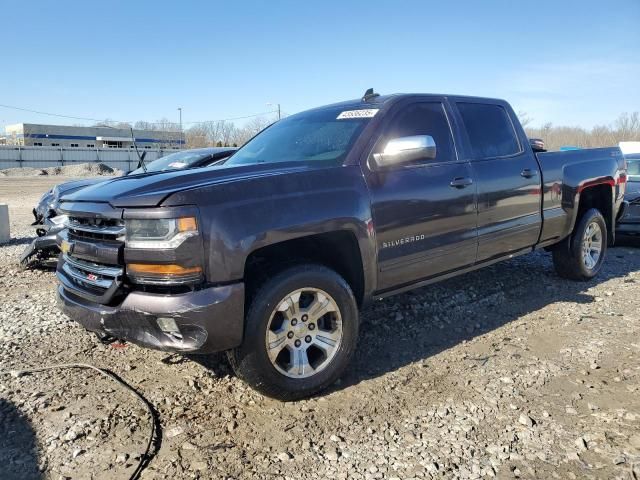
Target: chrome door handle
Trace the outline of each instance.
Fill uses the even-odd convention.
[[[537,175],[537,171],[529,169],[525,169],[521,172],[521,176],[525,178],[531,178]]]
[[[473,180],[471,178],[467,177],[455,177],[450,183],[450,187],[460,189],[465,188],[473,184]]]

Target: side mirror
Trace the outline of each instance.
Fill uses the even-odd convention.
[[[545,144],[543,140],[538,138],[530,138],[529,140],[532,150],[537,153],[540,152],[546,152]]]
[[[418,135],[414,136],[401,137],[389,140],[382,153],[377,153],[373,154],[373,160],[378,168],[385,168],[408,163],[418,160],[432,160],[436,158],[436,145],[434,139],[428,135]]]

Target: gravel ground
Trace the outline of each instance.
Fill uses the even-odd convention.
[[[0,177],[21,177],[44,176],[60,176],[81,177],[109,175],[121,175],[122,171],[113,168],[103,163],[81,163],[69,165],[41,168],[27,167],[0,169]],[[64,180],[58,179],[57,183]]]
[[[472,478],[599,478],[640,479],[640,243],[631,241],[610,251],[601,277],[588,283],[574,283],[556,277],[548,253],[536,253],[377,303],[362,314],[364,323],[354,364],[340,382],[327,392],[309,400],[284,404],[258,395],[235,377],[222,355],[187,358],[125,345],[105,346],[56,310],[52,271],[19,271],[15,261],[31,235],[28,210],[53,179],[0,179],[0,203],[10,203],[14,240],[0,249],[0,371],[78,361],[110,369],[131,384],[151,402],[158,413],[162,431],[160,445],[142,478],[328,478],[349,479]],[[150,422],[146,412],[132,395],[91,371],[69,370],[0,377],[0,478],[129,478],[147,442]]]

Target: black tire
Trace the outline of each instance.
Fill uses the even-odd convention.
[[[265,282],[255,291],[246,315],[244,340],[240,347],[227,352],[229,362],[237,375],[255,389],[268,396],[279,400],[288,401],[304,398],[319,392],[335,382],[350,362],[356,347],[359,326],[358,307],[351,289],[347,282],[334,271],[320,265],[310,264],[288,268]],[[304,378],[292,378],[280,372],[272,362],[269,357],[265,340],[273,312],[283,300],[293,292],[307,288],[318,289],[330,295],[338,308],[342,323],[342,338],[331,359],[316,373]]]
[[[587,281],[595,277],[600,271],[606,256],[608,241],[608,233],[606,223],[600,211],[596,209],[590,209],[583,214],[579,219],[570,237],[559,245],[553,251],[553,260],[556,272],[561,277],[579,281]],[[588,268],[584,261],[582,249],[584,236],[587,229],[592,223],[596,223],[602,233],[601,248],[600,254],[598,260],[592,268]]]

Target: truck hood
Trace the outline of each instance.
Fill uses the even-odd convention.
[[[260,177],[284,174],[312,169],[317,167],[299,162],[284,162],[234,166],[215,166],[191,170],[164,172],[153,174],[132,175],[116,178],[102,182],[62,196],[61,202],[77,202],[108,203],[115,208],[132,207],[154,207],[160,205],[164,199],[170,195],[184,190],[223,183],[235,182]]]
[[[90,178],[72,181],[67,182],[57,185],[57,189],[60,195],[64,195],[66,193],[70,193],[72,192],[88,186],[109,180],[109,177],[106,178],[102,177],[95,178]]]

